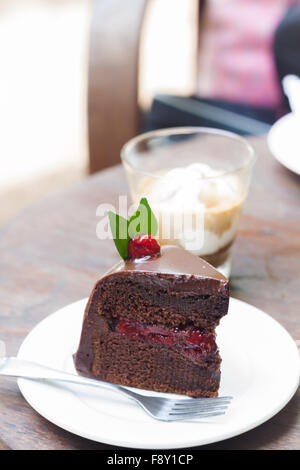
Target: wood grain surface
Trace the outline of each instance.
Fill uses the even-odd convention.
[[[0,230],[0,339],[6,340],[9,355],[15,354],[26,334],[42,319],[57,309],[89,295],[93,284],[105,270],[119,259],[111,240],[100,242],[96,236],[96,207],[102,202],[116,203],[118,194],[127,194],[127,186],[123,169],[118,166],[94,175],[86,180],[31,207]],[[299,308],[300,278],[300,178],[279,165],[270,155],[264,138],[256,138],[254,142],[258,156],[251,189],[242,218],[238,237],[234,246],[233,267],[231,282],[232,295],[264,310],[286,327],[295,340],[300,340]],[[15,380],[0,378],[0,449],[115,449],[107,445],[92,442],[68,433],[43,419],[22,398]],[[211,449],[300,449],[300,396],[299,391],[284,409],[263,425],[238,437],[205,447]]]

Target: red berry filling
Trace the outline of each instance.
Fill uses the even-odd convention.
[[[134,238],[129,241],[128,246],[128,254],[130,259],[138,259],[148,257],[152,257],[160,254],[160,247],[156,239],[149,235],[142,235]]]
[[[185,330],[174,329],[170,329],[154,326],[147,326],[130,319],[119,319],[116,324],[115,328],[118,333],[123,334],[132,339],[142,339],[163,344],[167,346],[174,346],[187,352],[202,354],[211,354],[217,352],[217,347],[214,335],[204,333],[199,330],[189,328]]]

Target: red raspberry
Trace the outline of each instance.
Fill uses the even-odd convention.
[[[119,319],[116,326],[116,331],[120,333],[128,336],[132,338],[136,338],[140,335],[139,329],[137,323],[132,320],[128,319]]]
[[[140,235],[142,236],[137,236],[129,241],[128,248],[128,254],[130,259],[137,259],[147,257],[152,257],[156,255],[160,254],[160,247],[158,243],[155,238],[150,235]]]
[[[186,342],[191,345],[197,348],[201,348],[202,353],[208,353],[208,354],[213,352],[216,350],[216,346],[215,339],[212,335],[207,335],[202,333],[198,330],[192,330],[190,334],[186,337]]]

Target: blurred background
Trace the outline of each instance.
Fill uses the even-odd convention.
[[[227,129],[245,135],[265,134],[276,120],[290,110],[281,88],[281,79],[289,73],[300,75],[299,47],[300,43],[299,2],[291,0],[19,0],[0,0],[0,225],[12,218],[26,206],[95,172],[119,162],[120,148],[127,140],[143,130],[183,125],[202,125]]]
[[[8,220],[24,207],[49,193],[83,177],[87,168],[86,103],[88,33],[91,13],[89,1],[84,0],[0,0],[0,169],[0,224]]]

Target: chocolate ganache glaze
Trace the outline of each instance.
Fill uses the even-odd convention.
[[[227,314],[229,295],[229,281],[205,261],[181,248],[174,246],[164,246],[160,255],[153,258],[121,261],[106,273],[96,284],[89,299],[85,312],[79,348],[75,356],[75,365],[78,372],[83,375],[126,385],[155,390],[187,394],[191,396],[216,396],[220,380],[220,358],[215,341],[215,328],[223,315]],[[173,366],[171,370],[163,371],[162,360]],[[209,341],[213,345],[209,348],[203,346]],[[174,375],[174,368],[178,370],[178,377]],[[125,351],[130,351],[130,357],[126,357]],[[157,373],[159,367],[161,372]]]

